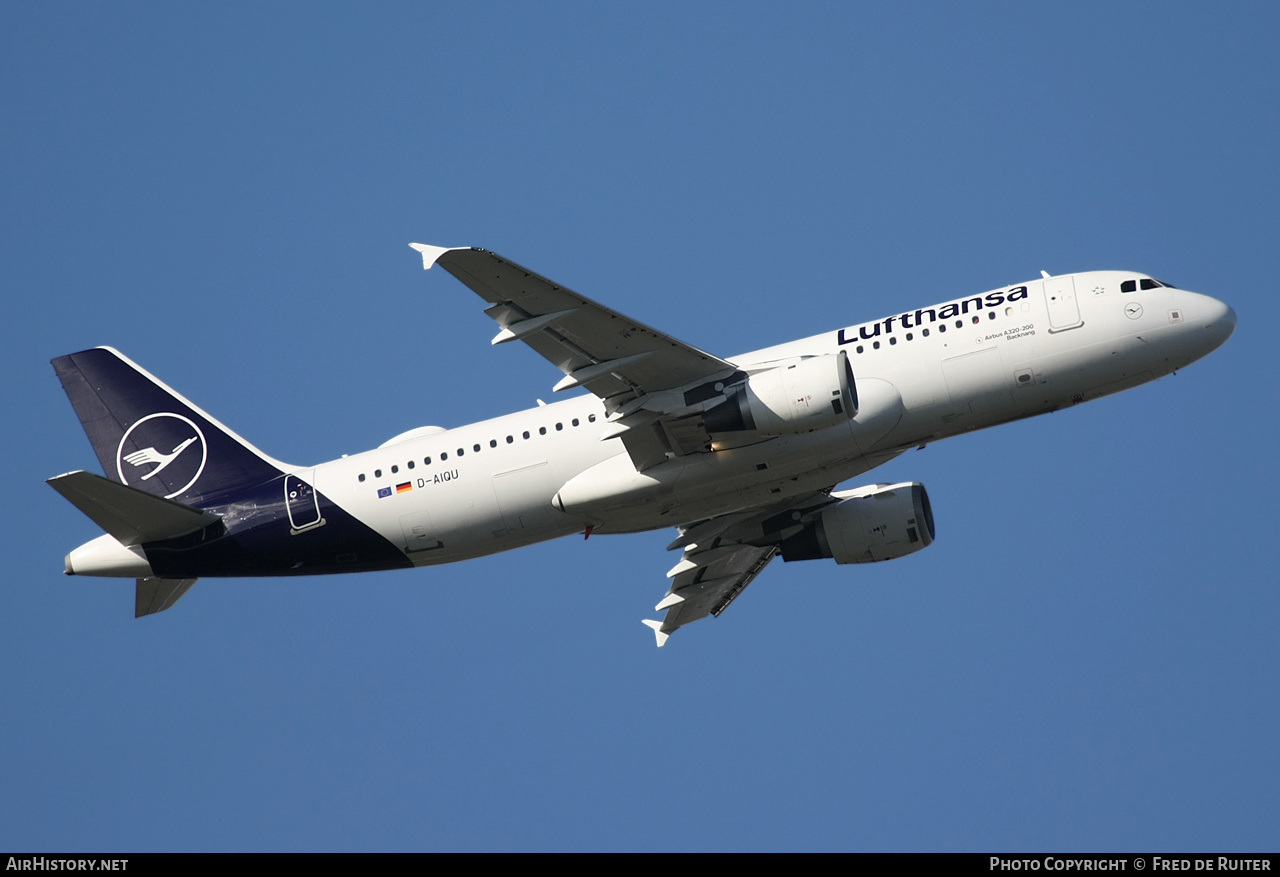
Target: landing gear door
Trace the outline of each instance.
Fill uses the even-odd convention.
[[[307,530],[315,528],[324,524],[318,504],[318,495],[312,485],[314,470],[305,470],[300,472],[287,475],[284,482],[284,490],[291,535],[296,535]]]
[[[1043,291],[1048,311],[1051,334],[1083,326],[1072,276],[1050,277],[1043,281]]]

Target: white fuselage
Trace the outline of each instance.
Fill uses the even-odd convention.
[[[1168,287],[1120,293],[1121,280],[1136,277],[1132,272],[1093,272],[1048,278],[900,314],[731,358],[732,364],[749,372],[773,363],[846,351],[856,380],[859,412],[848,424],[799,435],[765,437],[670,459],[638,474],[619,438],[600,439],[607,424],[604,404],[588,395],[449,430],[422,431],[373,450],[296,472],[328,498],[399,546],[416,565],[436,564],[493,553],[591,528],[600,533],[660,529],[825,488],[867,471],[912,446],[1063,407],[1138,385],[1170,373],[1216,349],[1234,329],[1235,313],[1216,299]],[[568,505],[556,498],[563,487],[576,498]]]

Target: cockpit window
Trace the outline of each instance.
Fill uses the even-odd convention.
[[[1130,293],[1135,291],[1139,288],[1143,291],[1160,288],[1177,288],[1170,284],[1150,278],[1141,278],[1137,280],[1127,280],[1122,282],[1120,288],[1122,293]]]

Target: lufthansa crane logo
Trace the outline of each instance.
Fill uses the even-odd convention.
[[[181,495],[195,483],[202,473],[207,460],[207,445],[203,433],[193,421],[183,415],[165,412],[148,415],[135,422],[123,435],[117,451],[117,471],[122,483],[171,498]]]

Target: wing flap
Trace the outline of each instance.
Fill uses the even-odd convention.
[[[758,547],[749,545],[723,546],[705,554],[715,555],[702,562],[696,553],[685,557],[680,564],[684,569],[673,577],[671,588],[657,608],[667,610],[664,619],[654,632],[668,635],[680,627],[710,615],[719,615],[751,582],[778,552],[777,546]]]
[[[655,609],[667,612],[662,622],[645,620],[645,624],[654,630],[660,647],[670,634],[680,627],[710,615],[718,616],[732,603],[779,552],[782,541],[800,529],[804,521],[835,500],[825,490],[807,493],[772,505],[688,523],[681,526],[679,536],[668,546],[668,550],[683,549],[681,560],[667,573],[672,585]]]

